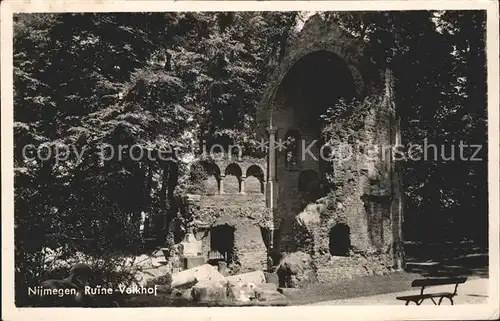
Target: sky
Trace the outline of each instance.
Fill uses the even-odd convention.
[[[316,11],[308,11],[304,12],[300,12],[297,25],[296,28],[297,31],[301,31],[306,21],[312,16],[318,12]]]

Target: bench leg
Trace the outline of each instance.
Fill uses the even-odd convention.
[[[452,297],[446,297],[447,298],[450,300],[451,305],[455,305],[454,304]],[[438,305],[442,305],[441,304],[442,301],[445,297],[441,297],[439,301]]]
[[[412,302],[418,306],[419,305],[423,302],[422,301],[416,300],[408,300],[410,301],[406,301],[405,305],[408,306],[410,302]]]
[[[434,299],[434,298],[431,297],[430,299],[431,299],[434,305],[437,305]],[[441,301],[442,300],[438,301],[441,302]]]

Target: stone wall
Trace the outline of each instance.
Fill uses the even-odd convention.
[[[393,204],[398,201],[399,188],[394,182],[395,173],[390,148],[394,143],[394,135],[392,129],[393,112],[390,79],[390,74],[387,74],[387,86],[380,94],[369,101],[368,106],[355,106],[366,110],[365,114],[355,115],[360,117],[362,125],[356,132],[353,128],[355,122],[337,119],[337,130],[332,133],[334,142],[338,142],[340,146],[348,146],[352,148],[349,159],[334,159],[329,162],[330,170],[321,169],[320,162],[304,161],[299,171],[287,169],[283,161],[283,155],[278,156],[278,168],[279,204],[277,213],[280,229],[279,249],[284,252],[290,252],[309,249],[315,260],[320,280],[347,275],[363,275],[375,273],[386,273],[401,264],[398,260],[400,239],[401,219],[399,208]],[[326,177],[328,190],[321,188],[325,195],[320,195],[314,199],[308,198],[307,192],[299,190],[299,178],[304,169],[314,169],[321,175]],[[332,257],[331,249],[332,229],[340,225],[347,226],[349,238],[349,250],[345,257]],[[309,239],[312,244],[304,244],[304,239]],[[304,237],[303,227],[310,238]],[[312,140],[306,138],[306,145]],[[348,135],[353,139],[349,144]],[[301,220],[297,223],[297,217],[305,219]]]
[[[261,129],[272,127],[276,132],[276,139],[285,139],[290,132],[298,133],[302,152],[312,143],[317,142],[305,155],[301,153],[299,162],[291,167],[287,160],[289,149],[276,151],[276,183],[278,194],[277,206],[273,210],[274,222],[279,231],[275,244],[281,252],[306,251],[312,255],[318,268],[318,278],[324,281],[336,277],[386,273],[401,266],[402,254],[401,224],[402,220],[399,175],[390,150],[395,145],[398,132],[394,103],[392,76],[390,71],[378,70],[369,64],[363,44],[351,37],[338,27],[318,16],[314,16],[305,25],[301,33],[288,49],[284,59],[272,79],[259,107],[259,120]],[[352,153],[348,159],[336,159],[322,160],[320,156],[325,123],[331,126],[328,138],[333,147],[340,146],[349,147]],[[346,112],[324,119],[319,116],[325,114],[342,99],[352,102]],[[301,179],[308,177],[308,189],[301,188]],[[335,246],[349,248],[335,250]]]
[[[275,152],[275,176],[267,192],[264,186],[268,172],[265,159],[225,157],[217,158],[205,185],[206,189],[198,199],[199,210],[195,215],[198,222],[197,235],[202,241],[205,254],[212,249],[211,234],[217,226],[228,226],[234,229],[234,258],[243,270],[261,269],[265,268],[267,241],[262,228],[272,220],[276,229],[274,245],[279,252],[304,251],[313,257],[320,282],[336,278],[388,273],[402,265],[401,227],[402,221],[399,174],[390,150],[396,143],[398,132],[391,72],[379,70],[369,63],[363,44],[348,35],[339,27],[315,15],[305,25],[301,33],[289,47],[283,60],[272,79],[259,107],[258,120],[262,128],[273,127],[279,145]],[[327,140],[331,149],[349,147],[350,154],[325,159],[324,146]],[[277,198],[269,203],[271,191],[277,191]],[[342,105],[346,109],[335,114],[335,108]],[[290,139],[300,145],[290,144]]]
[[[224,225],[234,228],[234,248],[236,261],[243,269],[250,270],[257,270],[265,268],[266,257],[266,248],[261,231],[261,226],[267,212],[265,205],[265,197],[262,195],[224,195],[202,196],[198,202],[200,209],[196,215],[199,225],[197,229],[197,238],[202,240],[203,252],[206,256],[211,249],[211,233],[214,233],[213,228]]]
[[[265,174],[267,172],[265,159],[260,159],[245,157],[229,159],[220,155],[215,164],[221,173],[220,177],[209,176],[205,183],[206,193],[199,195],[196,206],[199,210],[194,214],[198,223],[196,237],[202,240],[203,252],[207,256],[211,249],[211,233],[216,233],[214,228],[221,226],[228,226],[234,229],[234,246],[233,246],[235,262],[239,267],[240,271],[261,270],[265,268],[267,253],[261,229],[268,217],[268,211],[266,207],[264,183],[266,179]],[[238,167],[236,175],[227,173],[230,165],[234,169]]]

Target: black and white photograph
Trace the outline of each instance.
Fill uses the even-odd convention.
[[[4,320],[40,320],[58,311],[73,319],[94,313],[94,319],[119,313],[125,318],[147,318],[169,320],[196,312],[199,320],[223,319],[226,310],[235,318],[291,320],[298,316],[314,320],[332,319],[339,308],[339,318],[391,319],[390,307],[400,319],[437,317],[499,318],[499,170],[498,3],[494,1],[457,1],[439,6],[440,2],[392,1],[393,9],[382,1],[167,1],[68,2],[6,1],[2,6],[2,305],[9,310]]]

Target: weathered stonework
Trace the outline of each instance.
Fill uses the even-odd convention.
[[[196,237],[202,241],[203,253],[210,260],[214,251],[226,253],[228,261],[244,270],[265,269],[268,253],[304,252],[312,257],[319,281],[326,281],[337,278],[387,273],[402,266],[402,211],[398,168],[390,149],[399,142],[399,130],[394,104],[393,81],[390,71],[375,68],[362,43],[352,38],[337,26],[316,15],[309,19],[296,39],[287,49],[286,54],[271,80],[259,106],[258,123],[263,137],[277,144],[275,149],[268,150],[268,160],[243,157],[217,157],[207,170],[208,176],[204,190],[196,200]],[[227,245],[218,245],[218,235],[222,235]],[[350,149],[350,155],[340,154],[341,148]],[[326,151],[334,151],[332,158]]]
[[[324,20],[319,16],[315,16],[307,21],[299,36],[289,47],[261,102],[258,120],[261,129],[272,128],[277,140],[286,140],[292,133],[301,144],[297,158],[291,167],[287,150],[275,150],[275,159],[269,158],[275,164],[276,172],[272,180],[276,191],[267,195],[278,200],[270,208],[278,237],[273,242],[281,252],[305,251],[313,256],[318,270],[318,278],[323,281],[336,277],[386,273],[402,266],[402,239],[401,234],[402,218],[399,176],[391,151],[399,136],[395,112],[392,74],[387,70],[379,70],[365,61],[370,61],[363,44],[352,38],[337,26]],[[327,116],[330,108],[338,105],[341,98],[349,104],[345,112]],[[321,157],[326,149],[322,148],[326,139],[336,153],[336,158]],[[339,147],[348,148],[352,151],[348,156],[339,154]],[[331,127],[325,136],[325,123]],[[376,146],[379,152],[373,153]]]
[[[231,253],[231,259],[230,266],[239,265],[239,271],[262,270],[266,268],[267,246],[264,241],[263,229],[268,219],[269,212],[265,205],[265,180],[266,166],[265,159],[258,159],[245,157],[235,158],[228,156],[219,155],[214,162],[216,168],[214,173],[209,171],[209,176],[205,184],[205,192],[202,192],[193,204],[197,209],[194,214],[197,223],[195,227],[197,239],[202,241],[202,252],[209,260],[214,251],[220,250],[213,243],[215,235],[219,232],[218,228],[225,227],[225,231],[231,233],[231,236],[222,235],[224,243],[233,242],[230,247]]]

